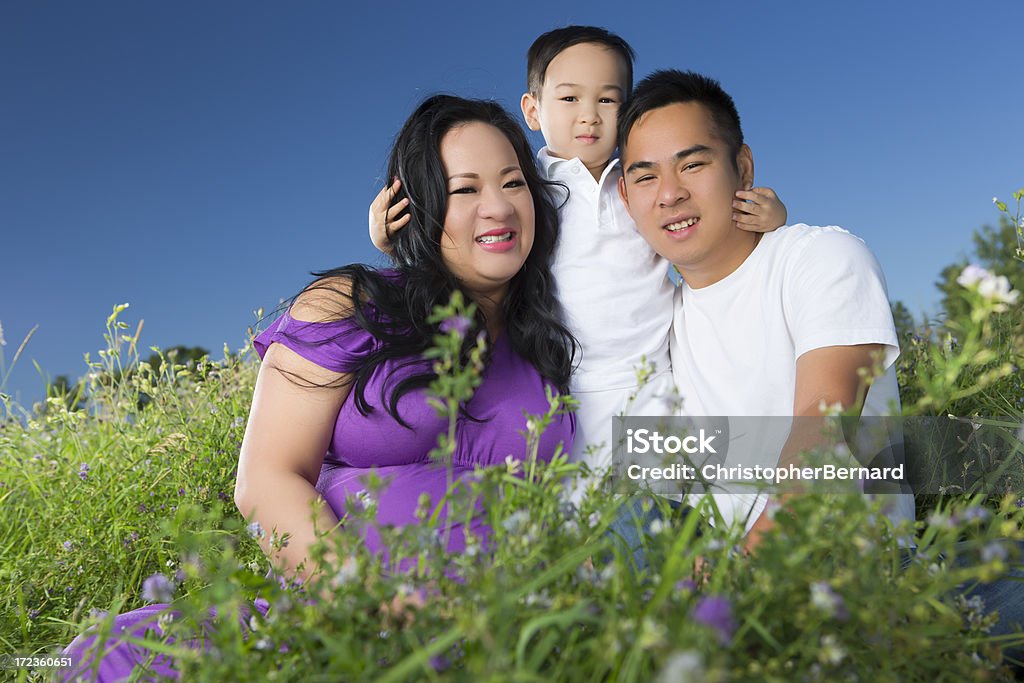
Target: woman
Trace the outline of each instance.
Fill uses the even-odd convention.
[[[566,392],[576,343],[559,320],[549,264],[557,238],[557,217],[520,126],[497,104],[436,95],[423,102],[405,123],[392,149],[388,173],[400,179],[410,201],[411,223],[395,239],[392,270],[376,271],[358,265],[325,272],[293,300],[291,308],[254,341],[262,360],[239,462],[235,501],[246,519],[290,540],[283,549],[272,551],[272,532],[262,536],[265,551],[285,574],[307,579],[315,570],[308,558],[317,530],[333,529],[345,515],[347,501],[366,488],[366,475],[372,471],[386,482],[375,500],[378,524],[414,525],[420,493],[438,503],[452,481],[480,466],[504,464],[507,456],[526,458],[525,413],[547,412],[546,388]],[[439,329],[426,321],[434,306],[447,303],[456,290],[476,304],[475,329],[486,335],[488,352],[481,383],[460,414],[450,469],[430,461],[429,453],[448,424],[427,403],[425,388],[433,378],[431,362],[421,357]],[[127,676],[149,654],[135,645],[111,640],[97,670],[99,681]],[[549,460],[560,442],[569,448],[575,427],[571,414],[558,418],[542,435],[538,456]],[[113,631],[141,635],[167,607],[155,605],[116,617]],[[66,648],[76,667],[65,676],[89,675],[94,663],[83,659],[95,638],[82,636]],[[443,529],[450,551],[464,547],[466,532],[486,533],[477,521],[471,530],[451,521]],[[375,528],[359,529],[371,551],[384,552]],[[151,667],[153,673],[174,676],[173,663],[160,660]],[[462,353],[467,356],[476,343],[473,333],[464,335]],[[312,504],[323,496],[316,523],[311,518]]]
[[[264,359],[241,452],[235,499],[242,514],[265,529],[290,534],[290,542],[281,554],[285,568],[308,576],[307,550],[316,537],[309,506],[319,496],[326,498],[315,527],[331,529],[345,512],[346,499],[366,489],[365,476],[371,469],[388,483],[375,502],[379,524],[412,524],[419,495],[426,492],[436,504],[446,492],[448,473],[428,456],[448,422],[426,403],[424,387],[433,377],[431,362],[421,357],[439,330],[426,322],[434,306],[446,304],[458,289],[477,305],[476,329],[486,332],[489,357],[482,382],[460,418],[452,467],[455,479],[479,465],[504,464],[506,456],[525,457],[524,412],[546,412],[545,385],[566,392],[574,341],[558,319],[549,263],[557,237],[557,214],[546,194],[527,142],[517,123],[496,104],[436,95],[423,103],[398,133],[388,172],[401,180],[411,202],[411,226],[395,237],[394,270],[378,272],[354,265],[327,272],[297,297],[290,310],[255,341]],[[550,458],[558,442],[570,443],[573,421],[568,416],[542,436],[540,452]],[[464,547],[464,528],[451,524],[449,550]],[[382,550],[375,529],[369,528],[364,538],[372,550]],[[466,333],[462,349],[467,357],[477,335]]]

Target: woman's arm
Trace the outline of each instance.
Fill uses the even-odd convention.
[[[338,525],[338,519],[326,502],[322,501],[315,487],[340,409],[350,390],[346,376],[327,370],[304,358],[282,344],[274,343],[268,348],[259,372],[247,426],[241,447],[234,499],[239,510],[248,521],[256,521],[266,532],[260,541],[266,555],[288,575],[306,579],[316,570],[309,560],[309,549],[316,539],[316,529],[322,533]],[[301,297],[290,313],[296,319],[318,319]],[[288,536],[288,546],[278,551],[272,551],[270,541],[274,532]],[[320,502],[314,524],[312,507],[315,500]],[[309,385],[331,385],[325,388]]]

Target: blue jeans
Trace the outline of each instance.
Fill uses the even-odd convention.
[[[659,506],[650,497],[638,496],[621,506],[606,533],[618,551],[630,554],[634,571],[638,573],[648,568],[649,562],[644,548],[645,540],[652,536],[651,526],[657,519],[667,523],[676,523],[694,510],[690,507],[670,499],[662,499],[670,508],[669,520],[665,519]],[[606,561],[610,562],[612,558],[608,557]]]

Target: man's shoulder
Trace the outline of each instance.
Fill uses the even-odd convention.
[[[841,263],[866,259],[873,261],[874,257],[863,240],[859,237],[838,226],[815,226],[804,224],[794,224],[781,227],[770,235],[767,244],[773,252],[773,259],[780,264],[796,265],[814,262],[820,265],[824,263]]]

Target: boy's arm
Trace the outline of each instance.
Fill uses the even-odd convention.
[[[787,211],[785,206],[772,189],[756,187],[749,190],[737,190],[733,204],[733,220],[738,228],[753,232],[770,232],[787,223]]]
[[[405,197],[395,203],[394,199],[401,187],[401,181],[396,178],[391,185],[382,189],[370,204],[368,218],[370,238],[375,247],[380,251],[386,254],[391,254],[392,248],[390,237],[394,232],[405,227],[411,218],[411,214],[400,215],[408,208],[409,198]]]

